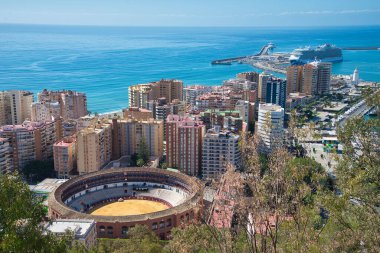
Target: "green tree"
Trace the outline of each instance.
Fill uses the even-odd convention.
[[[372,106],[370,107],[375,107],[375,108],[377,111],[378,116],[380,116],[380,90],[376,90],[373,88],[367,88],[367,89],[363,91],[364,96],[366,100],[367,105]]]
[[[128,239],[99,239],[96,247],[94,250],[95,252],[110,253],[136,253],[141,252],[154,253],[158,253],[163,252],[163,245],[158,238],[155,233],[150,230],[145,226],[137,225],[129,230],[128,235]]]
[[[380,119],[365,120],[362,118],[354,118],[347,121],[344,127],[338,130],[338,138],[344,148],[342,156],[336,168],[337,184],[341,194],[339,198],[334,198],[329,201],[329,206],[331,214],[331,219],[334,223],[334,228],[331,239],[335,241],[333,250],[347,251],[380,252],[380,217],[379,213],[380,199],[380,154],[379,150],[380,144]]]
[[[136,163],[137,166],[140,167],[144,166],[145,163],[143,159],[139,158]]]
[[[18,174],[10,174],[6,175],[0,175],[0,252],[65,252],[67,247],[68,237],[58,238],[46,232],[42,223],[45,219],[45,212],[42,203],[42,199],[35,197],[23,181]]]
[[[295,252],[309,252],[320,247],[319,242],[327,219],[321,213],[321,205],[319,197],[331,193],[331,182],[321,165],[309,158],[294,158],[284,149],[275,149],[268,157],[267,168],[263,171],[263,164],[257,151],[257,140],[248,139],[243,145],[242,152],[245,173],[244,182],[247,186],[252,197],[243,195],[238,207],[236,207],[240,228],[248,228],[249,237],[242,237],[240,245],[248,252],[280,252],[284,251]]]
[[[183,229],[179,228],[173,229],[172,234],[172,241],[171,239],[165,249],[169,252],[178,253],[182,253],[215,252],[220,252],[221,250],[218,243],[218,240],[215,239],[215,235],[219,236],[218,229],[211,227],[207,225],[190,225]]]
[[[30,182],[35,183],[43,180],[50,177],[55,177],[54,165],[54,161],[52,160],[47,160],[43,161],[39,160],[34,160],[29,162],[22,168],[22,172],[26,179]]]
[[[286,169],[286,180],[291,186],[287,188],[289,194],[287,218],[281,225],[279,229],[279,244],[281,249],[288,252],[319,252],[322,246],[320,243],[321,239],[324,234],[325,227],[328,222],[327,215],[324,214],[324,210],[321,203],[321,197],[332,194],[333,183],[325,172],[323,167],[315,161],[309,158],[294,158],[289,163]]]
[[[144,139],[143,138],[140,140],[140,144],[138,150],[137,156],[137,160],[142,159],[144,162],[144,164],[148,162],[150,157],[150,154],[149,149]]]

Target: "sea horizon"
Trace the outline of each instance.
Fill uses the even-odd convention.
[[[237,27],[175,26],[105,26],[18,24],[0,24],[0,90],[11,89],[24,89],[36,93],[44,89],[70,89],[87,93],[89,110],[93,112],[103,113],[117,111],[128,106],[128,86],[163,79],[178,79],[183,81],[186,86],[195,84],[210,85],[221,85],[223,80],[234,78],[237,73],[248,71],[262,71],[243,64],[234,64],[230,66],[211,66],[211,61],[216,59],[255,54],[268,42],[273,42],[277,47],[274,52],[290,52],[296,48],[304,46],[315,46],[326,43],[334,44],[340,47],[350,47],[354,46],[367,47],[380,45],[380,25],[362,26],[306,27],[252,27],[244,26]],[[344,62],[333,65],[333,74],[351,74],[355,68],[359,68],[361,78],[367,81],[380,81],[380,50],[375,51],[343,51]],[[285,77],[279,74],[274,74],[280,77]]]
[[[170,25],[122,25],[124,24],[118,25],[112,25],[90,24],[62,24],[40,23],[12,23],[0,22],[0,26],[4,25],[27,26],[57,26],[80,27],[96,27],[113,28],[111,27],[117,28],[121,28],[125,27],[126,28],[145,28],[143,27],[149,28],[153,27],[154,28],[297,28],[314,28],[318,29],[327,28],[338,28],[343,27],[347,28],[356,27],[380,27],[380,24],[362,25],[364,24],[352,25],[315,25],[311,26],[311,25],[297,26],[293,25],[281,26],[261,26],[263,25],[251,26],[205,26],[183,25],[180,26]]]

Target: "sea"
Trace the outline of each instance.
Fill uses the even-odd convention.
[[[241,64],[212,66],[210,62],[216,59],[256,54],[266,43],[273,42],[276,46],[275,52],[290,52],[299,47],[312,46],[328,43],[341,47],[380,47],[380,26],[291,28],[277,27],[205,27],[201,28],[191,27],[105,27],[26,25],[18,25],[2,24],[0,28],[0,90],[18,89],[29,90],[36,94],[43,89],[70,89],[87,93],[89,110],[94,113],[103,113],[116,111],[128,106],[128,89],[130,85],[165,79],[182,79],[186,86],[195,84],[210,85],[220,85],[223,81],[234,77],[237,73],[247,71],[261,71],[247,65]],[[357,66],[362,79],[369,81],[380,81],[380,50],[376,51],[343,51],[344,61],[333,65],[333,74],[351,74]]]

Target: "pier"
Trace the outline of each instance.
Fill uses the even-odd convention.
[[[225,59],[215,60],[210,63],[213,65],[230,65],[234,62],[238,62],[237,61],[245,59],[248,56],[240,56],[242,57],[227,58]]]
[[[213,65],[230,65],[234,62],[237,62],[250,57],[256,56],[256,57],[265,55],[269,55],[273,50],[275,47],[276,46],[272,43],[269,43],[263,47],[258,54],[257,54],[250,56],[243,56],[230,58],[215,60],[210,63]]]
[[[360,50],[365,51],[369,50],[367,51],[372,50],[380,50],[380,46],[376,47],[348,47],[342,48],[342,50],[349,51],[358,51]]]

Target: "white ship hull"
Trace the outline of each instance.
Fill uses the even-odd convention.
[[[289,59],[290,63],[293,64],[306,64],[315,61],[315,59],[299,59],[299,57],[292,55],[291,55]],[[329,62],[333,63],[335,62],[339,62],[343,61],[343,57],[329,57],[331,58],[316,59],[322,62]]]

